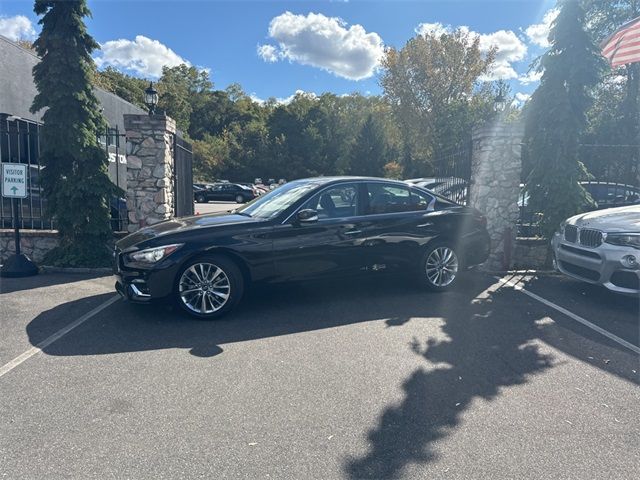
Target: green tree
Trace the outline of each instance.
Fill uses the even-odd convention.
[[[34,113],[44,108],[40,161],[46,172],[42,177],[42,184],[50,213],[54,219],[60,235],[60,246],[49,253],[48,260],[54,264],[95,266],[108,264],[110,256],[106,245],[111,236],[108,198],[114,188],[107,175],[107,159],[105,151],[97,144],[97,134],[105,125],[100,106],[92,90],[92,78],[95,67],[90,53],[99,46],[87,32],[83,18],[91,14],[84,0],[68,1],[36,0],[34,10],[41,18],[42,31],[33,45],[41,60],[33,69],[34,79],[38,91],[31,108]]]
[[[369,114],[360,131],[351,150],[350,171],[352,175],[379,176],[384,175],[384,167],[388,160],[389,149],[385,137],[385,133],[381,124],[372,114]]]
[[[185,64],[174,67],[163,67],[163,73],[157,84],[159,95],[158,108],[174,119],[179,129],[185,132],[189,131],[191,116],[201,103],[206,102],[213,85],[207,72]]]
[[[579,212],[591,199],[579,182],[587,176],[586,169],[579,159],[579,139],[586,126],[586,113],[592,102],[590,92],[599,80],[602,63],[599,53],[589,34],[584,30],[585,18],[584,11],[578,0],[563,0],[560,4],[560,12],[551,29],[549,38],[552,46],[541,58],[540,65],[544,72],[539,86],[533,94],[525,111],[526,125],[526,147],[533,166],[527,182],[527,188],[530,193],[530,205],[542,214],[542,232],[548,239],[564,219]]]
[[[112,67],[108,67],[103,70],[96,71],[93,82],[95,86],[104,90],[110,92],[135,105],[146,110],[147,106],[144,102],[144,90],[150,85],[148,80],[135,77],[122,73]]]
[[[405,174],[424,174],[432,159],[448,148],[462,142],[475,120],[473,112],[473,98],[482,76],[488,72],[495,57],[495,49],[483,54],[479,47],[479,39],[462,30],[457,30],[451,33],[419,35],[409,40],[402,49],[389,48],[382,62],[384,70],[380,80],[385,96],[391,104],[398,124],[403,134]]]

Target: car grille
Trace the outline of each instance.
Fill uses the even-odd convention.
[[[602,243],[602,234],[600,231],[591,229],[581,229],[579,233],[579,241],[581,245],[589,247],[599,247]]]
[[[572,243],[578,243],[583,246],[590,247],[597,247],[601,245],[603,240],[602,232],[592,229],[579,229],[573,225],[566,225],[564,236],[565,240]]]
[[[565,228],[565,233],[564,235],[566,240],[572,243],[576,243],[577,239],[577,231],[578,233],[577,227],[576,227],[572,225],[566,225]]]
[[[595,252],[574,247],[567,245],[560,245],[560,249],[579,255],[600,260],[601,258],[599,254]]]

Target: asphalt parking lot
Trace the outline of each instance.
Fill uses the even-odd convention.
[[[472,272],[452,291],[437,295],[418,290],[407,280],[389,277],[253,288],[239,309],[221,321],[193,321],[167,305],[131,306],[113,295],[113,277],[49,273],[25,279],[3,279],[0,288],[2,335],[0,339],[0,475],[5,478],[533,478],[634,479],[640,466],[638,301],[556,276],[511,275],[500,279]]]

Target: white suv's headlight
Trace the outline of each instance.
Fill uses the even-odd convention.
[[[635,248],[640,249],[640,233],[607,233],[605,238],[605,242],[610,244],[622,246],[626,246]]]
[[[565,227],[567,223],[566,220],[562,222],[561,222],[560,226],[559,224],[558,232],[560,235],[564,235]]]
[[[153,264],[163,259],[181,247],[184,244],[173,244],[169,245],[151,248],[135,252],[129,254],[130,261],[140,263]]]

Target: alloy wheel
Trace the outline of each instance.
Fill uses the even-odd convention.
[[[185,270],[182,275],[179,282],[179,295],[182,302],[186,308],[200,315],[207,315],[218,311],[226,304],[231,292],[231,287],[229,278],[225,272],[217,266],[211,263],[196,263]]]
[[[430,283],[437,287],[445,287],[453,283],[457,275],[459,265],[457,256],[451,248],[443,246],[433,249],[427,258],[425,266],[425,272]]]

